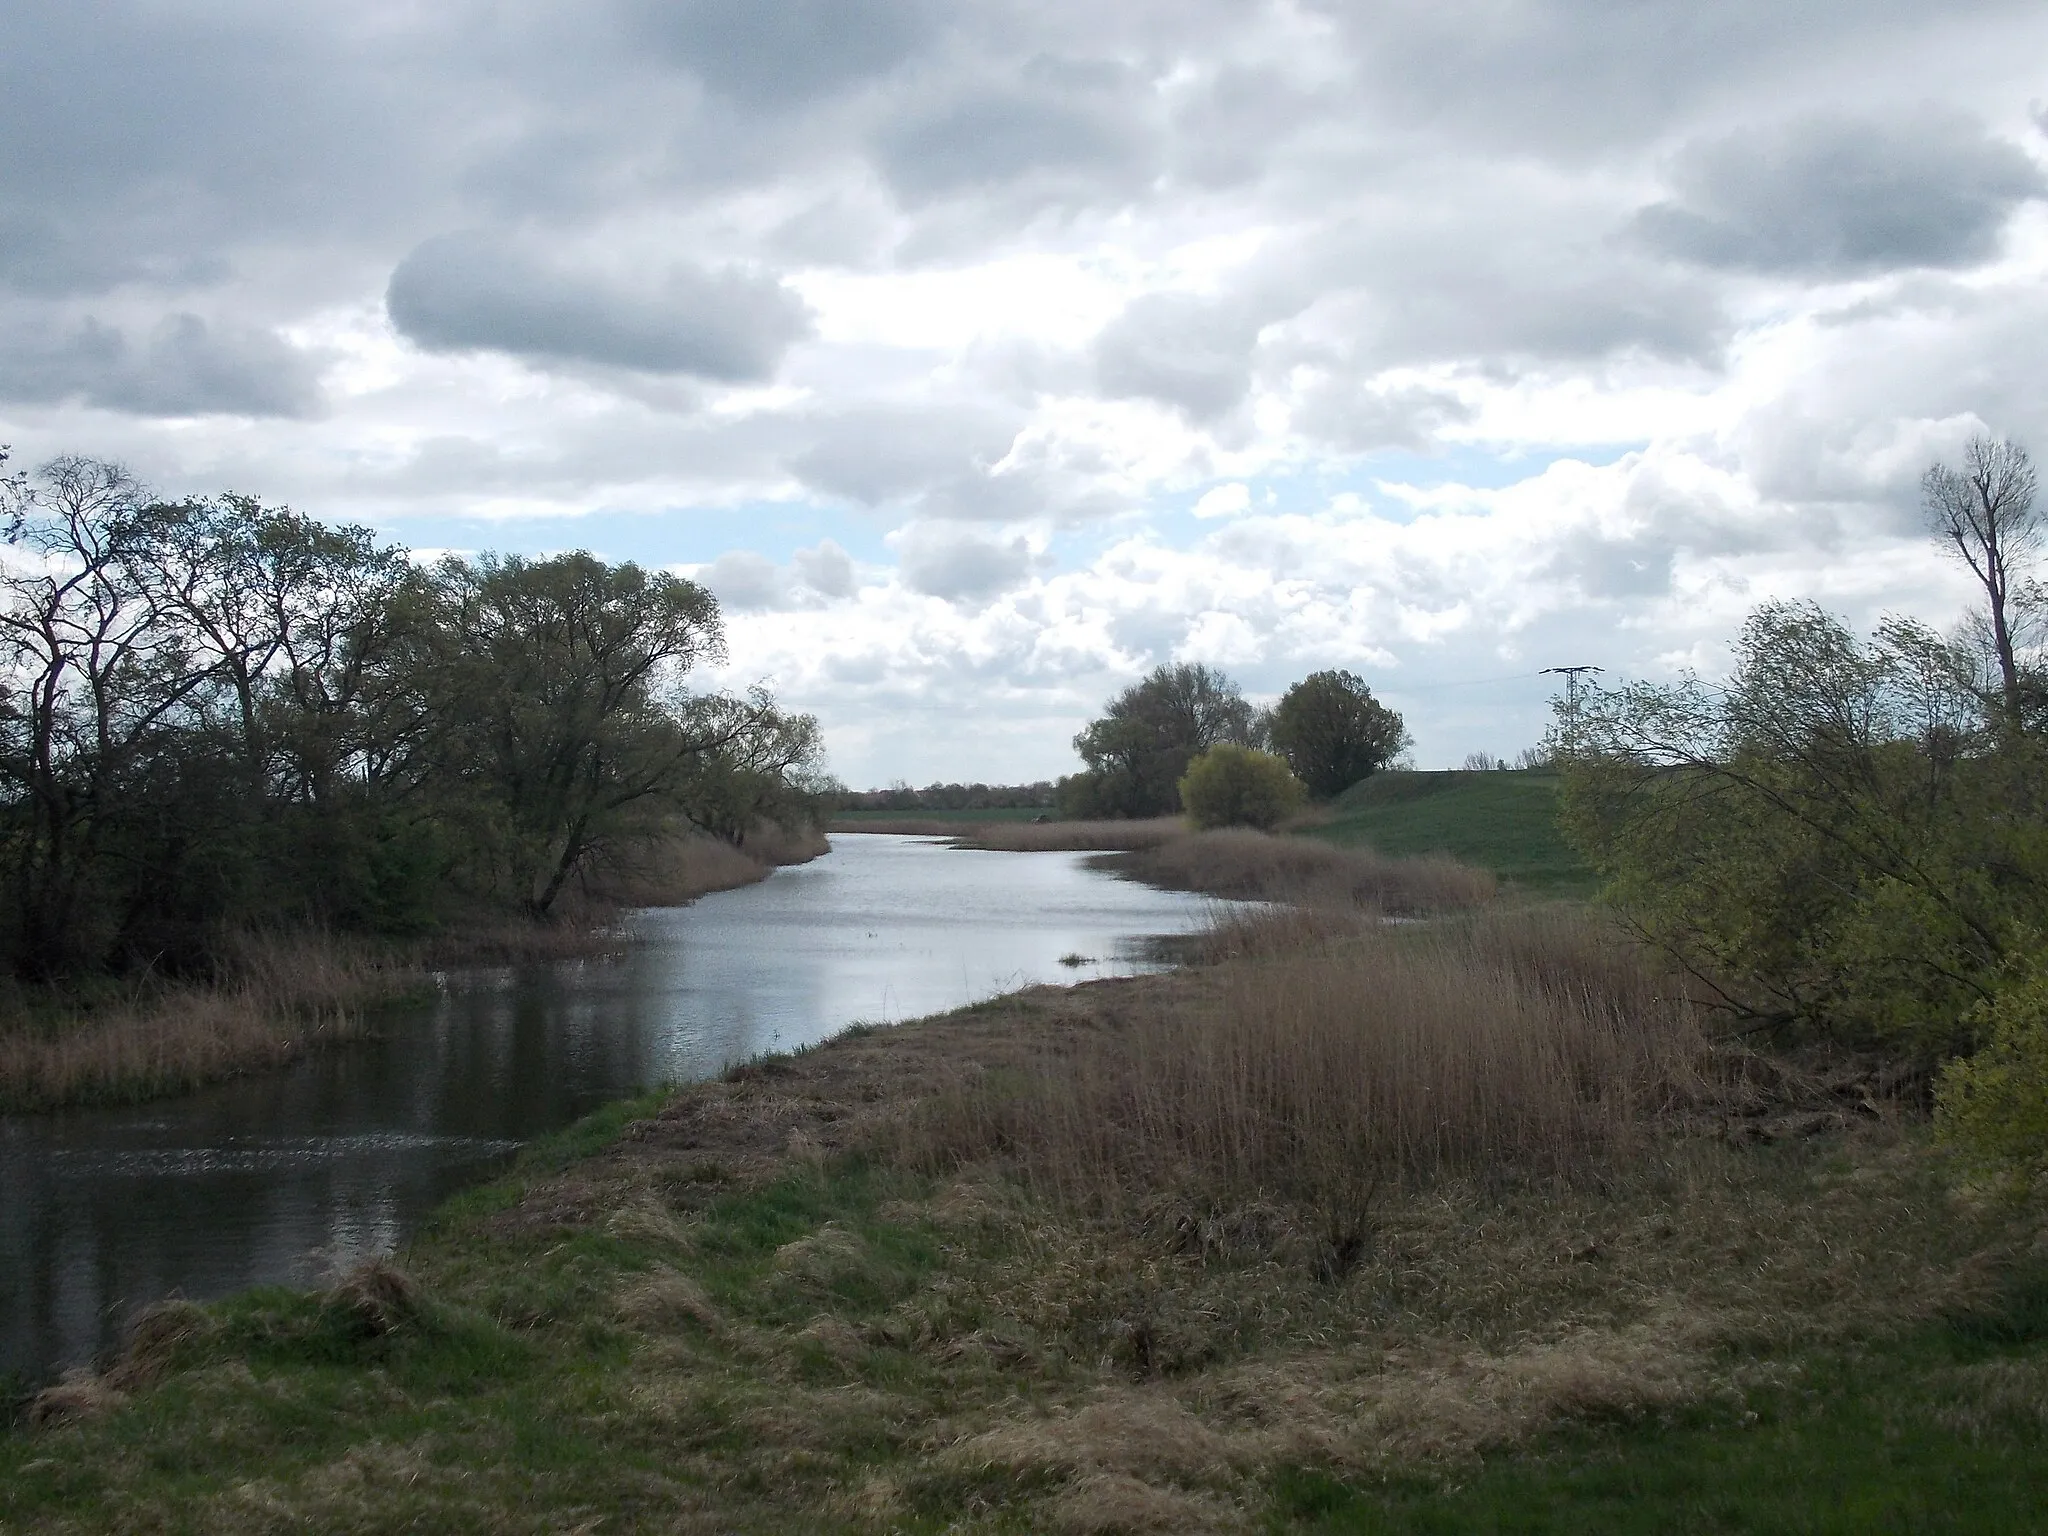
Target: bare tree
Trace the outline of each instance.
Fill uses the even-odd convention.
[[[2005,718],[2016,725],[2022,714],[2022,692],[2015,634],[2030,587],[2026,572],[2039,552],[2043,531],[2041,514],[2036,505],[2037,478],[2028,453],[2017,443],[1978,437],[1967,443],[1960,471],[1937,463],[1923,476],[1924,505],[1933,533],[1961,559],[1985,591],[1991,644],[1997,667]]]

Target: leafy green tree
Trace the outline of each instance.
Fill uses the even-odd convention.
[[[1400,715],[1375,699],[1365,682],[1347,670],[1327,670],[1314,673],[1289,688],[1272,712],[1271,741],[1310,794],[1319,799],[1329,799],[1395,760],[1412,743]]]
[[[1566,830],[1608,880],[1608,895],[1644,938],[1666,950],[1737,1015],[1765,1026],[1861,1042],[1901,1041],[1936,1052],[1969,1045],[1971,1009],[1988,997],[2048,890],[2048,838],[2038,746],[2000,738],[1985,718],[1969,658],[1910,621],[1889,621],[1868,644],[1811,604],[1772,604],[1756,612],[1742,630],[1735,673],[1725,690],[1698,681],[1595,691],[1582,707],[1574,749],[1562,758]]]
[[[1304,788],[1281,758],[1270,753],[1229,743],[1220,743],[1195,756],[1178,785],[1180,798],[1193,825],[1203,829],[1242,825],[1269,831],[1301,806],[1305,798]]]
[[[438,664],[431,684],[436,713],[451,724],[466,788],[495,813],[495,823],[481,828],[498,850],[521,907],[545,918],[572,877],[633,823],[635,812],[680,790],[698,754],[721,746],[738,727],[728,721],[700,731],[663,697],[696,664],[723,659],[723,642],[716,601],[707,590],[686,579],[627,563],[615,567],[579,552],[542,561],[488,556],[475,564],[449,559],[435,571]]]
[[[691,823],[736,839],[762,821],[814,821],[823,780],[816,721],[778,710],[764,692],[737,699],[688,693],[691,669],[723,654],[716,603],[695,583],[578,553],[552,560],[450,560],[427,572],[362,528],[335,528],[247,497],[157,501],[115,464],[68,457],[0,481],[0,532],[14,548],[0,567],[0,962],[25,981],[66,982],[101,970],[213,975],[235,928],[313,923],[384,932],[419,932],[447,918],[453,898],[547,917],[566,887],[608,856]]]
[[[701,830],[739,847],[748,833],[766,821],[790,830],[822,820],[822,800],[827,791],[822,738],[815,716],[780,712],[764,692],[757,691],[742,699],[715,697],[695,701],[686,715],[697,738],[712,744],[697,753],[688,769],[679,795],[686,817]]]
[[[1109,702],[1104,713],[1074,738],[1074,747],[1086,765],[1086,773],[1061,782],[1059,805],[1063,815],[1121,817],[1169,814],[1180,809],[1178,783],[1195,755],[1221,742],[1254,747],[1262,740],[1263,721],[1232,680],[1208,666],[1184,663],[1162,666]]]

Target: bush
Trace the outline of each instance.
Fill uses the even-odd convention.
[[[1988,1042],[1975,1055],[1950,1061],[1942,1072],[1936,1088],[1938,1134],[1977,1175],[2023,1190],[2048,1171],[2048,967],[2037,959],[1976,1011],[1976,1021]]]
[[[1272,754],[1225,743],[1213,746],[1192,761],[1177,788],[1189,818],[1198,829],[1232,826],[1249,826],[1269,830],[1304,803],[1304,789],[1284,762]]]
[[[1975,1004],[2005,986],[2010,956],[2027,953],[2048,871],[2048,741],[2002,730],[1986,717],[1967,654],[1909,621],[1890,619],[1868,643],[1816,606],[1775,604],[1757,610],[1736,644],[1738,667],[1726,688],[1699,681],[1589,691],[1560,736],[1562,806],[1567,835],[1607,881],[1606,893],[1640,937],[1665,950],[1732,1014],[1784,1036],[1905,1049],[1930,1059],[1977,1047]]]

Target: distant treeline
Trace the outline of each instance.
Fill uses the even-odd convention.
[[[614,873],[694,831],[737,843],[763,821],[792,826],[817,819],[821,753],[815,720],[779,711],[768,697],[688,692],[688,674],[724,654],[717,602],[692,581],[578,553],[542,560],[487,556],[422,565],[358,527],[336,527],[244,497],[155,501],[115,465],[71,457],[0,485],[0,971],[34,982],[127,974],[209,977],[228,937],[258,927],[411,935],[494,914],[546,920]]]
[[[919,790],[901,782],[884,789],[842,792],[838,797],[839,808],[851,810],[913,811],[947,811],[1009,809],[1051,809],[1055,802],[1055,786],[1050,780],[1021,785],[934,783]]]

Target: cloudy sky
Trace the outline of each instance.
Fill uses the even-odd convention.
[[[591,550],[697,574],[725,605],[736,686],[759,680],[824,720],[835,770],[850,783],[1047,777],[1075,766],[1068,739],[1110,694],[1164,660],[1212,662],[1264,697],[1312,669],[1349,666],[1408,717],[1422,767],[1532,744],[1545,723],[1549,665],[1591,663],[1638,676],[1717,666],[1740,616],[1765,597],[1814,596],[1863,623],[1890,609],[1950,621],[1967,593],[1917,531],[1918,475],[1980,430],[2048,446],[2048,6],[1951,0],[357,0],[12,0],[0,13],[0,435],[23,465],[66,451],[122,459],[163,492],[245,491],[428,550]]]

